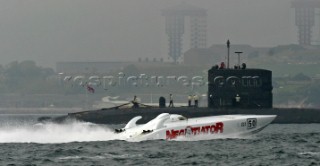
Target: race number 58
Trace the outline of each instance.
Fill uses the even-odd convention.
[[[251,118],[247,119],[247,129],[251,129],[256,127],[257,123],[257,119],[255,118]]]

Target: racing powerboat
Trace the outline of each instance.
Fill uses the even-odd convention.
[[[276,115],[229,115],[213,116],[194,118],[187,118],[181,115],[176,114],[162,113],[147,123],[141,125],[137,125],[137,121],[143,117],[139,116],[135,117],[128,122],[124,128],[119,129],[115,129],[115,132],[119,134],[121,140],[131,141],[136,142],[150,140],[157,140],[161,139],[165,140],[192,139],[200,136],[201,137],[207,139],[226,138],[238,136],[244,136],[253,134],[259,132],[272,122],[276,117]]]

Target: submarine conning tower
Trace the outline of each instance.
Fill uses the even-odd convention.
[[[221,69],[217,66],[213,66],[208,72],[208,107],[211,108],[272,108],[273,99],[272,90],[272,71],[263,69],[258,69],[236,68],[235,69],[227,68]]]

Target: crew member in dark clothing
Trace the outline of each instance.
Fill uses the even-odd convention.
[[[171,93],[169,97],[170,99],[169,107],[174,107],[173,101],[173,97]]]
[[[194,98],[195,103],[194,107],[198,107],[198,102],[199,98],[198,95],[195,95]]]
[[[244,63],[242,63],[242,65],[241,69],[246,69],[246,64]]]
[[[225,69],[225,63],[223,62],[221,62],[219,69]]]
[[[191,107],[192,97],[190,94],[188,97],[188,107]]]
[[[139,108],[138,101],[137,100],[137,96],[135,95],[133,100],[132,103],[133,104],[132,108]]]

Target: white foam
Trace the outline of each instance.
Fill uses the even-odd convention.
[[[62,160],[71,160],[82,159],[86,158],[87,159],[104,159],[107,157],[101,156],[92,156],[94,157],[86,156],[69,156],[65,157],[61,157],[57,159]]]
[[[102,141],[117,140],[118,135],[114,133],[112,129],[111,129],[106,126],[89,123],[75,121],[71,121],[63,124],[49,123],[28,124],[24,124],[9,126],[8,125],[4,126],[0,126],[0,143],[60,143],[79,142]]]
[[[305,155],[318,156],[320,155],[320,152],[301,152],[297,154],[301,155]]]
[[[57,159],[62,160],[69,160],[84,159],[84,158],[89,159],[96,159],[94,160],[104,159],[109,158],[107,159],[112,159],[116,158],[121,159],[136,158],[140,158],[143,157],[143,154],[110,154],[106,153],[106,154],[98,156],[72,156],[60,157]]]

